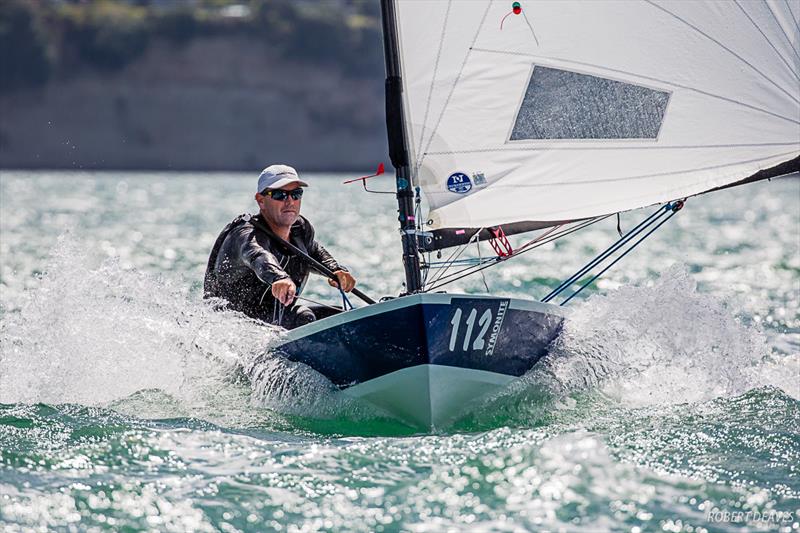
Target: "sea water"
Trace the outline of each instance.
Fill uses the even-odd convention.
[[[201,300],[201,285],[207,255],[219,230],[237,214],[254,211],[254,174],[1,172],[0,190],[0,529],[4,531],[466,531],[798,531],[800,516],[800,180],[789,177],[689,199],[679,214],[568,306],[570,316],[550,355],[529,374],[429,435],[343,397],[326,379],[303,366],[272,358],[252,384],[240,370],[281,333],[231,312],[215,312]],[[374,297],[399,294],[403,280],[394,198],[340,183],[351,176],[311,174],[302,212],[315,224],[318,240],[355,273],[362,291]],[[450,290],[538,299],[617,237],[617,219],[610,219],[446,288]],[[339,296],[317,277],[303,296],[337,305]],[[621,230],[633,228],[645,211],[621,215]],[[391,190],[391,180],[378,178],[373,188]],[[513,237],[515,247],[532,236]]]

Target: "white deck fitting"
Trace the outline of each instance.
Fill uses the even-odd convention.
[[[466,405],[476,399],[501,389],[516,378],[511,376],[481,370],[467,369],[449,366],[425,364],[403,369],[359,384],[344,390],[345,394],[368,402],[411,425],[429,430],[435,429],[450,421],[463,412]]]

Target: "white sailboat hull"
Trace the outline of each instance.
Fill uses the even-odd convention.
[[[488,371],[429,364],[421,364],[413,367],[402,369],[348,388],[343,391],[347,395],[367,402],[411,425],[429,430],[438,428],[454,420],[466,411],[469,405],[507,386],[516,377]]]

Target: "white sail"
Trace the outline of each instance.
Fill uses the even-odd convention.
[[[521,0],[521,14],[514,14],[511,1],[398,0],[397,7],[406,117],[413,176],[425,193],[431,209],[428,229],[490,226],[525,221],[572,220],[623,211],[693,195],[738,181],[800,155],[800,3],[796,0],[667,1],[635,0],[611,1]]]

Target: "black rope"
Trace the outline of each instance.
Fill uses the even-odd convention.
[[[571,276],[563,281],[540,301],[547,303],[562,292],[578,279],[612,254],[667,212],[670,204],[666,204],[651,214],[621,238],[598,255],[591,261]]]
[[[560,306],[563,306],[598,278],[640,244],[648,237],[674,216],[683,206],[683,202],[679,201],[672,204],[668,204],[666,207],[672,211],[668,216],[642,237],[629,248],[607,266],[583,285],[565,300],[561,302]]]

